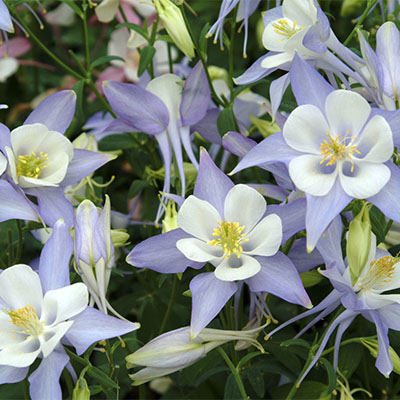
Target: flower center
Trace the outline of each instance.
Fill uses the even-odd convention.
[[[289,22],[285,17],[285,19],[281,19],[276,22],[273,22],[272,25],[275,29],[273,30],[278,34],[283,36],[285,37],[277,41],[281,42],[286,39],[289,39],[299,31],[303,29],[303,27],[299,27],[299,28],[296,27],[297,23],[295,20],[293,23]]]
[[[320,146],[320,150],[322,157],[320,164],[326,163],[327,166],[335,164],[338,160],[346,159],[347,158],[351,160],[353,153],[360,154],[355,145],[351,145],[352,141],[356,138],[348,136],[350,129],[349,129],[344,136],[341,135],[334,137],[328,132],[327,137],[324,141]],[[354,165],[352,165],[351,171],[352,173],[354,169]]]
[[[24,176],[32,178],[38,178],[40,175],[43,169],[49,165],[48,158],[48,154],[43,154],[43,152],[40,152],[39,155],[32,151],[31,154],[23,155],[18,157],[18,164],[16,168],[17,174],[19,176]]]
[[[224,251],[226,258],[229,258],[232,253],[235,254],[239,259],[243,248],[240,244],[249,240],[244,238],[245,234],[242,233],[245,227],[246,226],[240,226],[238,222],[229,222],[224,220],[224,221],[219,222],[217,228],[215,228],[212,235],[218,239],[207,242],[207,244],[222,247]]]
[[[35,309],[28,303],[25,307],[14,310],[5,310],[4,312],[10,317],[12,324],[23,330],[19,333],[25,333],[31,336],[36,336],[40,335],[43,331],[43,324],[39,320],[36,313]]]
[[[373,289],[379,286],[383,286],[387,283],[391,281],[396,268],[395,265],[399,262],[398,258],[390,256],[386,256],[371,262],[367,274],[356,284],[357,288],[362,289]]]

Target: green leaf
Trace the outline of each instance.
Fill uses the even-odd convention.
[[[107,63],[113,60],[117,60],[125,62],[124,58],[118,56],[114,56],[110,55],[111,56],[103,56],[98,58],[91,63],[90,68],[91,69],[95,68],[102,64]]]
[[[247,363],[247,362],[261,354],[261,352],[260,351],[257,351],[250,353],[244,356],[239,362],[237,366],[238,370],[239,369]]]
[[[324,277],[316,270],[310,270],[312,271],[307,271],[300,274],[300,277],[305,288],[314,286],[324,279]]]
[[[87,374],[98,381],[99,383],[103,384],[107,387],[111,387],[117,389],[119,388],[118,384],[113,381],[109,376],[98,368],[92,366],[88,369]]]
[[[218,117],[217,122],[217,127],[220,134],[222,136],[229,131],[236,131],[236,126],[235,119],[233,111],[231,107],[228,107],[221,111]]]
[[[347,350],[340,351],[339,360],[339,369],[348,380],[357,369],[359,365],[364,354],[364,349],[362,345],[351,345],[351,351]]]
[[[373,232],[376,236],[377,240],[377,244],[381,243],[379,242],[384,242],[385,237],[386,223],[386,219],[385,215],[376,207],[374,205],[371,209],[369,214]]]
[[[336,385],[336,373],[332,365],[328,360],[324,358],[320,358],[318,362],[320,362],[325,368],[328,375],[328,387],[324,393],[324,395],[329,395],[335,389]]]
[[[143,37],[148,41],[149,40],[148,35],[145,29],[138,25],[132,23],[126,22],[119,24],[116,27],[117,29],[123,27],[128,27],[128,28],[133,30]]]
[[[259,398],[264,398],[265,388],[263,372],[262,371],[258,369],[253,369],[251,368],[245,371],[250,384],[253,389]]]
[[[138,76],[140,77],[144,72],[148,66],[152,61],[156,51],[154,47],[149,45],[143,48],[140,53],[140,59],[138,69]]]
[[[132,136],[126,133],[122,134],[117,134],[108,136],[102,139],[99,143],[99,150],[104,151],[111,151],[123,149],[130,149],[135,147],[136,143]]]
[[[281,347],[298,346],[305,347],[303,348],[310,349],[310,345],[306,340],[299,338],[293,338],[295,339],[290,339],[285,341],[280,344]]]
[[[143,180],[137,180],[133,181],[129,189],[128,193],[128,197],[131,198],[135,197],[138,193],[146,187],[149,186],[148,182]]]
[[[208,56],[207,55],[207,53],[208,41],[206,35],[210,28],[210,24],[207,22],[203,28],[200,34],[199,41],[199,48],[204,57]]]
[[[226,379],[224,394],[224,400],[226,399],[227,400],[242,399],[242,397],[237,384],[236,382],[233,374],[230,374],[227,380]]]

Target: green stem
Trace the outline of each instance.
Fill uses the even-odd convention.
[[[91,62],[90,52],[89,39],[87,23],[87,5],[86,0],[84,0],[83,7],[83,19],[82,17],[83,23],[83,30],[85,49],[85,61],[86,69],[89,71],[90,66]]]
[[[13,15],[23,27],[29,34],[30,36],[42,50],[52,58],[57,64],[63,68],[69,73],[75,77],[80,80],[84,79],[84,77],[79,74],[67,65],[62,61],[52,52],[44,45],[41,41],[24,22],[19,18],[17,14],[13,13],[15,14]]]
[[[168,305],[167,311],[163,320],[159,331],[159,335],[163,333],[170,317],[172,309],[173,304],[176,296],[177,286],[178,279],[176,274],[175,274],[173,279],[173,285],[172,287],[170,299]]]
[[[128,23],[129,22],[123,9],[121,5],[119,4],[118,8],[120,12],[125,23]]]
[[[238,370],[233,364],[229,357],[221,347],[218,347],[218,350],[221,355],[230,369],[238,386],[240,392],[243,400],[247,400],[249,398],[246,392],[242,381]]]
[[[364,20],[367,16],[371,9],[374,7],[378,0],[369,0],[368,3],[367,7],[364,11],[359,20],[349,35],[343,43],[344,46],[348,46],[347,45],[355,34],[356,32],[361,26]]]
[[[363,340],[376,340],[376,335],[374,336],[348,339],[348,340],[341,342],[340,346],[342,347],[343,346],[352,343],[359,343]],[[321,353],[321,357],[322,357],[334,351],[335,347],[334,346],[326,350]]]
[[[187,28],[190,36],[194,45],[196,51],[204,68],[209,86],[210,87],[211,95],[214,100],[217,104],[223,106],[224,108],[227,104],[224,103],[216,93],[212,84],[212,80],[209,73],[206,61],[195,39],[190,25],[186,15],[185,10],[183,5],[181,5],[180,8]]]
[[[236,29],[236,23],[237,11],[238,7],[235,7],[234,17],[233,18],[231,26],[231,32],[229,50],[228,48],[229,54],[229,67],[228,71],[229,77],[229,82],[230,96],[231,104],[233,104],[234,96],[233,74],[234,64],[234,49],[236,33],[235,31]]]

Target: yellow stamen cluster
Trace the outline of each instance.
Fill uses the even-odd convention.
[[[37,155],[33,150],[31,154],[23,155],[18,156],[18,163],[16,169],[18,176],[24,176],[32,178],[39,178],[40,175],[43,169],[49,165],[48,158],[48,154],[41,152]]]
[[[361,288],[372,289],[378,286],[383,286],[387,283],[391,282],[395,271],[395,265],[399,262],[398,258],[390,256],[385,256],[377,260],[371,261],[368,272],[361,282],[360,285]]]
[[[326,163],[327,166],[336,164],[337,160],[341,160],[347,158],[351,161],[354,153],[360,154],[355,145],[350,145],[352,141],[356,138],[348,136],[349,130],[348,130],[345,135],[341,135],[334,137],[328,132],[327,137],[324,141],[320,146],[320,150],[322,157],[320,164]],[[352,165],[351,171],[352,173],[354,169],[354,165]]]
[[[303,29],[303,27],[296,28],[296,24],[297,25],[296,21],[294,21],[292,27],[290,24],[286,19],[281,19],[276,22],[272,23],[272,25],[275,29],[273,31],[280,35],[285,36],[285,38],[278,40],[280,42],[286,39],[289,39],[299,31]]]
[[[243,250],[241,243],[248,241],[249,240],[244,238],[245,234],[242,233],[245,227],[246,226],[240,226],[238,222],[229,222],[224,220],[224,221],[219,222],[217,228],[215,228],[212,235],[218,239],[207,242],[207,244],[222,247],[224,251],[226,258],[229,258],[231,254],[235,254],[239,259]]]
[[[11,320],[10,322],[15,326],[22,329],[21,333],[29,334],[31,336],[35,336],[40,335],[43,331],[43,324],[39,320],[36,313],[35,309],[28,303],[25,307],[14,310],[5,310],[4,312],[9,316]]]

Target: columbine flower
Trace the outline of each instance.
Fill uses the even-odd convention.
[[[75,224],[74,257],[77,270],[86,285],[98,308],[106,314],[110,306],[106,298],[106,293],[110,279],[111,271],[114,266],[114,247],[111,239],[110,218],[110,214],[111,210],[109,197],[107,195],[104,207],[101,211],[89,200],[83,200],[76,210]]]
[[[230,341],[244,341],[256,347],[262,352],[264,352],[263,348],[256,340],[257,334],[267,325],[264,325],[252,330],[235,331],[211,329],[203,329],[196,338],[192,339],[190,333],[190,327],[180,328],[160,335],[132,354],[126,357],[127,367],[132,368],[136,366],[143,366],[147,367],[129,376],[134,380],[135,387],[158,377],[164,376],[188,367],[207,355],[208,352],[221,345]]]
[[[359,275],[352,279],[351,267],[345,265],[340,244],[343,229],[339,216],[332,223],[325,236],[318,241],[317,248],[325,259],[327,269],[319,272],[329,279],[334,289],[323,301],[312,309],[293,318],[268,334],[269,337],[286,326],[298,320],[313,314],[319,313],[296,337],[301,335],[318,321],[332,312],[341,304],[346,308],[330,325],[313,360],[300,379],[300,383],[316,363],[334,331],[338,327],[338,331],[335,343],[334,360],[333,367],[337,369],[340,343],[341,338],[345,331],[359,314],[375,324],[378,338],[379,349],[375,365],[382,374],[388,377],[394,367],[389,352],[388,329],[400,330],[399,322],[400,312],[400,294],[385,294],[385,292],[400,289],[400,260],[386,252],[376,247],[376,239],[372,232],[370,249],[364,248],[367,252],[360,260],[364,260],[354,270],[359,271]],[[349,241],[346,248],[349,254]],[[358,246],[357,242],[352,244]]]
[[[378,207],[388,216],[396,221],[400,221],[400,207],[395,207],[387,200],[392,196],[396,196],[400,178],[400,171],[390,160],[394,147],[394,136],[388,122],[370,107],[366,100],[356,93],[342,90],[335,90],[311,67],[300,58],[296,58],[291,74],[292,89],[300,106],[291,113],[283,127],[283,132],[272,135],[248,152],[233,172],[251,166],[277,162],[284,162],[288,167],[290,176],[297,188],[306,193],[307,201],[306,227],[307,231],[307,246],[310,252],[321,235],[335,216],[354,198],[367,199]],[[304,89],[304,79],[314,83]]]
[[[4,3],[3,0],[0,0],[0,31],[4,31],[7,32],[12,33],[15,31],[14,30],[10,14],[7,7]]]
[[[190,283],[193,304],[191,322],[191,333],[194,338],[218,313],[229,299],[241,286],[234,281],[245,281],[252,292],[267,292],[278,296],[288,301],[310,307],[311,303],[303,287],[297,271],[291,260],[278,250],[283,238],[287,240],[295,232],[299,230],[296,219],[287,216],[293,215],[287,208],[267,207],[264,198],[254,190],[244,185],[235,185],[213,162],[206,151],[201,150],[199,171],[194,190],[194,195],[185,200],[178,213],[178,224],[180,228],[148,239],[135,247],[127,257],[127,262],[141,268],[149,268],[160,272],[171,273],[183,272],[187,266],[199,269],[208,261],[216,267],[215,271],[198,275]],[[303,215],[303,204],[294,203],[285,207],[294,207],[296,214]],[[285,219],[282,233],[282,220],[274,211]]]
[[[12,75],[17,71],[19,64],[17,58],[30,50],[31,46],[29,40],[22,38],[14,38],[0,45],[0,82],[4,82]]]
[[[42,358],[40,365],[29,377],[31,398],[35,400],[45,398],[62,399],[59,378],[69,359],[61,344],[64,340],[70,346],[74,346],[78,354],[82,354],[92,343],[127,333],[138,328],[139,324],[134,324],[108,316],[88,306],[88,291],[83,283],[69,284],[69,265],[73,244],[66,225],[60,220],[55,224],[53,233],[42,251],[39,264],[39,273],[34,272],[28,265],[15,265],[3,271],[0,275],[0,303],[2,307],[0,314],[1,327],[0,338],[1,343],[0,356],[0,384],[17,382],[25,378],[30,367],[37,358]]]
[[[66,90],[55,93],[43,100],[28,117],[23,125],[15,129],[10,133],[9,129],[3,125],[0,126],[0,149],[8,159],[6,178],[22,189],[24,193],[37,197],[39,213],[45,223],[52,226],[61,216],[71,228],[73,223],[73,208],[71,204],[65,197],[64,188],[73,183],[78,182],[101,166],[116,157],[115,156],[103,153],[93,152],[81,149],[74,149],[70,141],[63,135],[73,119],[75,111],[76,94],[71,90]],[[16,218],[11,212],[7,219]]]

